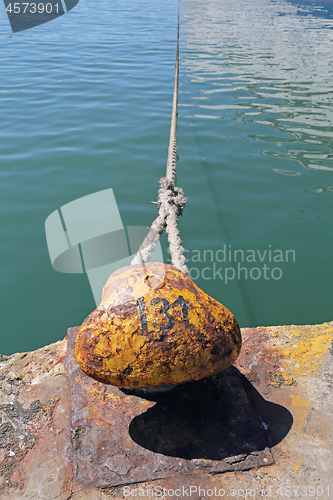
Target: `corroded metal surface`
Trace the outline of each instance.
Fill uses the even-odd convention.
[[[234,317],[228,309],[206,294],[186,275],[172,266],[159,263],[150,263],[145,265],[128,266],[117,271],[110,276],[103,290],[102,302],[94,312],[89,315],[80,328],[76,345],[76,357],[80,366],[88,375],[102,382],[124,387],[154,386],[180,383],[191,380],[198,380],[220,372],[228,367],[237,359],[241,346],[241,336],[239,327]]]
[[[168,393],[141,397],[132,390],[103,385],[84,374],[76,363],[73,349],[78,328],[68,330],[69,361],[72,407],[72,427],[75,445],[74,450],[75,467],[77,471],[76,483],[86,487],[108,487],[155,479],[201,473],[215,473],[236,470],[245,470],[272,463],[272,456],[268,448],[269,438],[260,417],[253,409],[251,403],[252,389],[237,369],[231,368],[223,374],[200,381],[190,382],[177,387]],[[285,411],[277,405],[268,403],[277,412]]]
[[[135,393],[135,389],[121,389],[104,385],[87,377],[76,365],[73,346],[77,329],[69,329],[68,342],[64,341],[34,352],[0,358],[0,498],[6,500],[98,500],[141,497],[172,499],[189,498],[196,500],[207,498],[284,498],[327,499],[332,497],[333,485],[333,323],[323,325],[242,329],[243,349],[235,365],[222,374],[196,382],[190,382],[158,396]]]

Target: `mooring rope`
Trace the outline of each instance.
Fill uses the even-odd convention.
[[[176,168],[177,136],[177,111],[178,91],[179,69],[179,5],[178,7],[177,44],[175,68],[175,75],[172,112],[169,143],[166,171],[166,176],[161,178],[159,182],[160,186],[157,205],[158,205],[159,214],[152,224],[148,233],[131,263],[132,265],[147,262],[149,261],[156,246],[165,227],[167,232],[172,265],[186,274],[189,272],[186,263],[186,259],[184,255],[184,249],[180,238],[178,226],[178,216],[182,215],[186,202],[183,190],[175,186]]]

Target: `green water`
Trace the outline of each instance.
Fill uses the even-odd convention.
[[[189,199],[179,225],[192,277],[201,288],[231,309],[242,326],[315,323],[332,320],[332,304],[333,90],[333,7],[331,2],[240,0],[181,0],[181,30],[177,181]],[[122,0],[82,0],[70,13],[37,28],[11,35],[4,8],[0,12],[0,242],[1,303],[0,352],[4,354],[34,349],[65,337],[67,327],[80,324],[95,306],[86,275],[64,274],[53,271],[46,246],[44,223],[49,214],[70,201],[107,188],[113,188],[124,225],[150,225],[157,210],[149,201],[156,200],[159,177],[164,176],[172,102],[177,14],[177,0],[126,2]],[[167,243],[163,236],[164,257],[168,262]]]

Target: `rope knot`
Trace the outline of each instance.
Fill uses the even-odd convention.
[[[181,216],[186,204],[186,199],[182,188],[176,187],[173,182],[164,177],[159,180],[161,187],[159,190],[158,205],[159,211],[163,204],[168,213],[171,206],[176,208],[176,215]]]

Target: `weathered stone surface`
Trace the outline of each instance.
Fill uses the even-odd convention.
[[[102,302],[88,317],[80,328],[76,345],[76,358],[83,371],[98,381],[124,387],[157,386],[182,383],[191,380],[198,380],[218,373],[230,366],[237,358],[241,348],[241,334],[236,319],[228,309],[205,293],[186,275],[172,266],[160,263],[147,263],[143,266],[139,265],[129,266],[119,269],[110,276],[103,290]]]
[[[332,395],[333,373],[333,322],[322,325],[242,329],[243,349],[236,363],[222,374],[199,381],[186,383],[164,394],[146,396],[131,390],[104,385],[87,377],[76,364],[73,348],[78,328],[68,330],[68,339],[31,353],[0,358],[0,498],[7,500],[104,500],[108,498],[125,498],[129,492],[156,498],[216,498],[220,495],[226,498],[328,498],[333,492],[333,400]]]
[[[62,361],[66,353],[67,343],[63,341],[31,353],[16,354],[7,358],[2,356],[0,367],[0,497],[9,500],[23,499],[28,500],[44,498],[64,500],[68,498],[72,487],[73,472],[72,467],[72,445],[70,433],[70,405],[68,385],[68,375]]]

